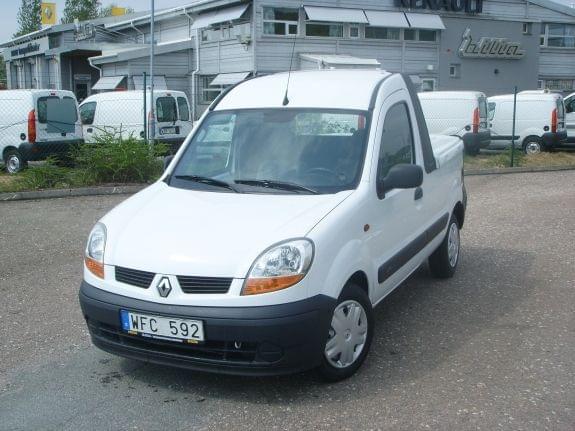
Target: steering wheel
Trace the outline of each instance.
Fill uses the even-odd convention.
[[[334,171],[330,169],[322,167],[317,167],[309,169],[302,174],[305,176],[318,176],[329,177],[334,180],[336,184],[338,184],[342,182],[341,176]]]

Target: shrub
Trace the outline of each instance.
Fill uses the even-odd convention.
[[[22,190],[28,190],[54,188],[63,188],[70,187],[74,185],[70,180],[70,170],[56,165],[56,163],[53,159],[49,159],[44,163],[27,170],[22,171],[15,183],[15,188]]]
[[[141,183],[153,181],[161,174],[163,165],[159,157],[167,153],[167,147],[161,143],[150,146],[146,143],[131,136],[127,138],[122,138],[112,133],[106,133],[97,138],[95,143],[82,145],[75,151],[74,158],[75,164],[80,170],[76,175],[85,184],[108,183],[125,183],[134,182]]]

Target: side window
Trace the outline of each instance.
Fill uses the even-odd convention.
[[[384,178],[393,166],[399,164],[409,164],[414,163],[413,142],[413,134],[408,109],[406,103],[398,103],[390,108],[387,113],[384,122],[379,157],[378,177]]]
[[[96,102],[91,102],[83,104],[80,108],[80,116],[82,124],[87,125],[92,125],[94,121],[95,114],[96,108]]]
[[[488,116],[489,120],[493,120],[495,112],[496,107],[496,103],[492,102],[489,102],[488,105]]]
[[[156,114],[158,122],[173,122],[177,121],[177,115],[176,102],[173,97],[159,97],[156,102]]]
[[[189,121],[190,119],[190,115],[188,103],[186,98],[182,97],[178,97],[177,99],[179,114],[179,119],[182,121]]]
[[[60,99],[56,96],[51,96],[47,97],[40,97],[37,102],[37,110],[38,122],[41,124],[46,124],[48,120],[48,101],[49,99],[54,100],[58,100]]]

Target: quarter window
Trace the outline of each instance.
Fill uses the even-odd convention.
[[[414,164],[413,137],[410,118],[407,106],[403,103],[398,103],[390,108],[387,113],[384,122],[379,157],[378,177],[383,179],[392,167],[398,164]]]
[[[95,114],[96,108],[96,102],[91,102],[83,104],[80,108],[80,116],[82,124],[87,125],[92,125],[94,121]]]
[[[298,35],[299,9],[263,7],[263,33],[270,35]]]
[[[343,37],[343,24],[331,23],[320,23],[310,22],[306,24],[306,36],[332,37]]]
[[[376,27],[370,26],[365,27],[365,39],[378,39],[399,40],[400,38],[400,30],[395,28]]]

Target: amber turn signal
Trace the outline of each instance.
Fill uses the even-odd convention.
[[[100,278],[104,279],[104,267],[103,263],[98,262],[95,260],[88,257],[85,257],[85,264],[87,268],[91,273]]]
[[[284,289],[294,285],[304,278],[305,274],[298,274],[296,275],[283,276],[264,278],[252,278],[248,279],[242,291],[242,295],[252,295],[272,292]]]

